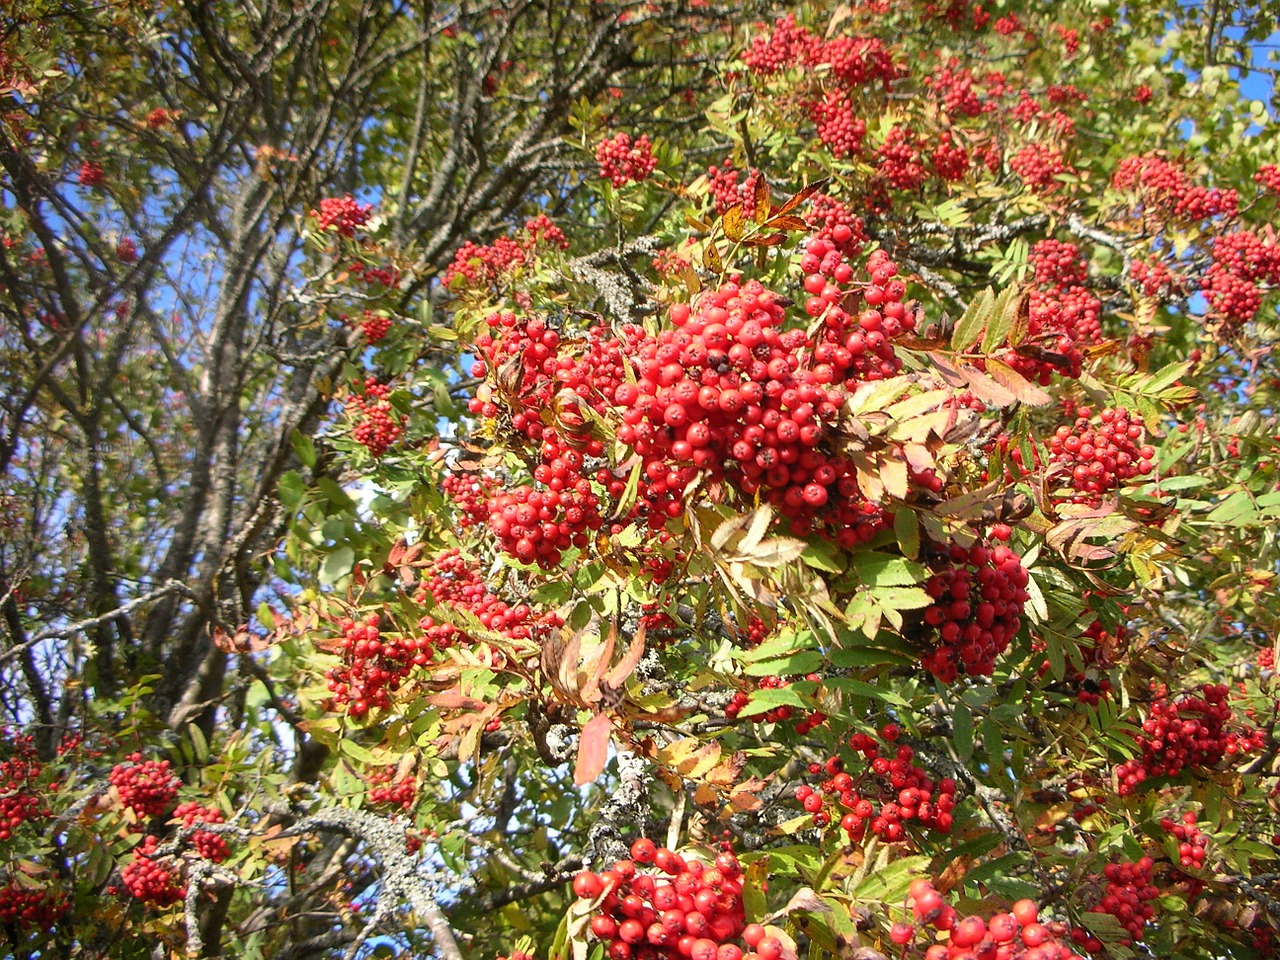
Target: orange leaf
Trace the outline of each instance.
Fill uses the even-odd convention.
[[[576,785],[583,785],[594,782],[605,767],[612,728],[612,723],[607,714],[601,713],[595,715],[582,729],[579,739],[579,745],[574,774]]]
[[[771,213],[771,189],[763,172],[759,171],[756,180],[754,194],[754,219],[758,225],[768,219]]]
[[[736,204],[725,211],[722,218],[723,227],[725,235],[728,239],[736,243],[742,241],[744,234],[743,204]]]
[[[829,183],[831,178],[822,178],[806,186],[793,196],[784,202],[781,206],[772,212],[777,215],[786,214],[797,207]]]

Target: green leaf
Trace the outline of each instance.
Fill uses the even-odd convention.
[[[952,333],[951,348],[957,352],[964,352],[978,341],[990,318],[995,307],[996,299],[993,288],[988,286],[979,296],[971,300],[965,312],[957,323]]]
[[[355,561],[355,553],[352,547],[345,545],[337,548],[326,556],[321,568],[319,577],[322,584],[331,585],[350,573]]]
[[[958,699],[952,706],[951,716],[952,724],[952,737],[958,758],[965,763],[973,756],[973,723],[972,716],[966,704]]]
[[[317,461],[317,452],[315,444],[312,438],[294,430],[290,437],[291,444],[301,463],[308,468],[314,468]]]

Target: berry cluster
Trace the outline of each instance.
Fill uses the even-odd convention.
[[[341,236],[349,238],[354,236],[356,230],[368,222],[373,204],[361,204],[348,194],[342,197],[322,198],[318,210],[314,209],[310,211],[310,216],[316,220],[318,228],[322,231],[327,231],[331,228]]]
[[[146,123],[149,128],[154,130],[163,128],[174,122],[176,114],[165,108],[159,107],[150,111],[146,118]]]
[[[942,180],[950,182],[962,180],[968,172],[970,165],[970,158],[967,150],[959,144],[955,144],[950,131],[945,131],[939,136],[937,145],[930,154],[930,162],[936,175]]]
[[[142,844],[135,848],[132,861],[121,868],[122,879],[126,889],[134,898],[161,908],[167,908],[185,899],[187,891],[185,883],[167,866],[158,861],[158,842],[155,836],[147,835]]]
[[[1221,318],[1220,337],[1227,338],[1257,314],[1262,302],[1261,284],[1280,285],[1280,246],[1272,239],[1265,240],[1252,231],[1241,230],[1215,238],[1212,250],[1212,262],[1206,272],[1202,288],[1208,299],[1213,313]]]
[[[127,757],[125,763],[115,764],[107,778],[117,792],[122,804],[133,811],[140,817],[154,817],[163,814],[177,795],[179,782],[171,770],[171,763],[167,760],[143,760],[141,753],[134,753]]]
[[[852,258],[858,256],[868,239],[865,232],[865,225],[861,217],[854,214],[845,204],[830,196],[819,193],[811,198],[811,213],[807,219],[815,232],[808,249],[815,250],[814,243],[829,244],[841,257]]]
[[[1259,747],[1264,739],[1264,732],[1246,728],[1241,732],[1229,731],[1226,726],[1232,718],[1232,711],[1227,701],[1229,689],[1226,685],[1203,684],[1198,695],[1190,694],[1173,701],[1164,696],[1156,700],[1142,726],[1142,733],[1133,736],[1143,755],[1118,765],[1115,771],[1119,795],[1132,795],[1141,783],[1150,777],[1176,776],[1188,767],[1213,768],[1226,756],[1249,752]]]
[[[115,253],[116,257],[119,262],[126,265],[135,263],[138,258],[138,252],[136,244],[132,238],[124,237],[117,242]]]
[[[1028,308],[1028,333],[1023,346],[1004,353],[1000,356],[1026,378],[1048,386],[1054,372],[1073,378],[1081,376],[1084,356],[1081,347],[1102,341],[1101,302],[1088,287],[1088,267],[1077,246],[1049,238],[1036,243],[1030,251],[1029,260],[1036,272],[1037,286],[1030,292]]]
[[[850,91],[874,81],[887,85],[903,73],[880,38],[839,36],[824,40],[797,24],[793,13],[776,20],[770,32],[757,34],[748,50],[743,53],[743,60],[751,71],[757,75],[768,76],[795,66],[803,66],[811,71],[820,67]]]
[[[379,382],[375,377],[370,376],[364,381],[362,394],[353,393],[347,400],[346,408],[357,420],[352,435],[355,440],[366,447],[370,455],[376,458],[380,457],[398,441],[403,432],[403,417],[397,413],[388,398],[391,392],[390,386]]]
[[[412,809],[417,799],[417,781],[411,776],[406,776],[393,782],[394,770],[388,768],[384,770],[368,772],[367,778],[371,786],[368,795],[368,801],[372,804],[398,807],[406,812]]]
[[[783,722],[792,719],[795,715],[795,707],[783,704],[750,718],[753,722],[770,723]],[[803,736],[826,722],[827,718],[822,712],[815,710],[809,712],[798,721],[795,726],[796,733]],[[749,694],[741,690],[736,692],[725,708],[726,717],[734,720],[749,701]],[[790,685],[791,681],[778,676],[764,676],[759,683],[760,689],[781,689]],[[821,682],[821,677],[817,674],[810,674],[803,679],[813,682]]]
[[[1148,297],[1168,298],[1171,294],[1184,292],[1184,279],[1173,272],[1163,260],[1152,258],[1134,261],[1129,272],[1129,280]]]
[[[535,563],[547,569],[559,566],[564,551],[572,547],[581,549],[589,545],[589,531],[597,530],[604,524],[599,512],[599,500],[588,479],[578,478],[571,489],[540,491],[527,484],[492,497],[488,502],[489,514],[488,526],[505,552],[524,563]]]
[[[990,676],[993,671],[995,658],[1005,650],[1020,628],[1023,609],[1028,599],[1028,575],[1017,554],[1003,544],[993,546],[980,542],[969,548],[957,544],[933,547],[933,574],[923,587],[933,602],[923,613],[924,641],[932,647],[922,658],[922,665],[944,683],[953,682],[962,671],[971,676]]]
[[[927,179],[928,173],[922,162],[923,138],[902,126],[895,126],[889,130],[884,142],[878,151],[879,159],[878,174],[892,188],[903,191],[914,191],[919,189]]]
[[[48,931],[67,912],[72,904],[63,891],[44,888],[28,888],[11,881],[0,888],[0,923],[13,924],[25,929],[38,928]]]
[[[852,99],[837,90],[827,91],[822,100],[810,102],[808,109],[809,117],[814,124],[819,138],[837,159],[858,154],[866,133],[866,122],[855,115]]]
[[[1238,206],[1238,193],[1234,190],[1193,186],[1185,172],[1179,166],[1152,154],[1128,157],[1121,161],[1112,177],[1112,187],[1140,194],[1144,204],[1144,210],[1162,217],[1197,222],[1214,217],[1235,217]]]
[[[1274,164],[1264,164],[1259,167],[1253,178],[1263,190],[1271,193],[1280,194],[1280,165]]]
[[[1074,426],[1060,425],[1048,444],[1055,467],[1053,472],[1060,474],[1062,483],[1070,492],[1066,498],[1071,502],[1098,506],[1125,481],[1150,474],[1153,468],[1154,447],[1142,443],[1146,433],[1141,419],[1124,408],[1105,408],[1094,419],[1090,407],[1080,407]]]
[[[487,504],[489,499],[500,486],[500,482],[496,477],[461,473],[448,473],[441,480],[441,490],[460,510],[455,520],[458,527],[463,530],[486,523],[489,515]]]
[[[630,182],[638,182],[647,178],[656,166],[657,160],[652,153],[652,146],[646,134],[633,141],[629,135],[623,131],[611,139],[603,139],[597,147],[596,154],[602,178],[609,179],[615,187],[621,187]]]
[[[985,101],[974,88],[978,80],[969,69],[961,66],[958,59],[953,58],[924,79],[925,86],[940,96],[940,104],[944,112],[951,116],[976,117],[995,108],[995,104]]]
[[[371,310],[365,310],[359,324],[367,344],[372,345],[379,343],[385,336],[392,326],[392,320],[388,315],[376,313]]]
[[[78,184],[88,188],[97,188],[105,183],[105,172],[102,166],[94,161],[85,160],[81,165],[78,172]]]
[[[823,826],[832,818],[826,809],[828,799],[839,802],[835,812],[851,843],[861,842],[869,832],[886,842],[907,841],[906,827],[911,823],[946,835],[952,830],[957,784],[952,778],[944,778],[935,784],[924,769],[913,764],[914,750],[904,745],[889,748],[893,757],[881,755],[881,745],[870,735],[858,733],[850,737],[850,746],[867,761],[866,769],[856,777],[845,771],[841,757],[831,757],[823,764],[811,764],[811,775],[822,777],[817,790],[807,784],[797,787],[795,797],[807,812],[814,814],[815,825]],[[896,724],[883,727],[880,735],[891,744],[899,736]]]
[[[562,230],[554,225],[546,215],[540,215],[526,222],[523,232],[514,237],[500,237],[487,246],[467,240],[456,252],[453,261],[444,273],[442,283],[445,288],[456,292],[469,288],[498,288],[512,271],[533,259],[540,246],[549,249],[566,249],[569,244]]]
[[[646,839],[633,842],[630,860],[621,860],[601,874],[584,870],[575,877],[572,889],[580,899],[600,901],[591,922],[591,934],[605,945],[610,960],[779,960],[783,947],[777,939],[767,936],[763,927],[746,923],[742,897],[742,868],[732,852],[721,852],[711,865],[683,857]],[[747,954],[733,941],[740,939],[756,952]],[[656,866],[655,874],[640,872],[639,866]]]
[[[330,669],[326,674],[328,688],[335,704],[345,704],[349,715],[359,718],[373,708],[387,709],[390,704],[389,693],[397,690],[413,667],[429,663],[431,640],[383,635],[379,628],[381,616],[372,612],[363,620],[341,619],[337,625],[342,632],[335,645],[343,660],[342,665]]]
[[[1182,813],[1178,820],[1168,817],[1162,818],[1160,822],[1162,829],[1177,839],[1179,862],[1183,867],[1198,870],[1204,866],[1206,855],[1207,837],[1197,826],[1198,815],[1192,810]]]
[[[708,186],[717,214],[722,214],[731,207],[741,204],[745,218],[750,218],[754,215],[756,186],[761,176],[761,172],[753,167],[739,184],[739,172],[726,160],[723,164],[710,166],[707,171]]]
[[[0,763],[0,841],[8,840],[23,823],[50,816],[50,812],[41,799],[38,781],[42,771],[40,763],[33,757],[17,755]]]
[[[222,824],[226,822],[223,812],[215,807],[205,807],[193,801],[188,801],[178,805],[173,812],[172,819],[180,821],[183,828],[191,828],[199,824]],[[196,830],[190,834],[190,842],[200,856],[215,863],[219,863],[230,857],[230,850],[225,837],[215,832],[203,830]]]
[[[988,918],[975,915],[961,917],[927,879],[913,880],[909,888],[912,912],[916,924],[933,928],[937,936],[945,935],[945,940],[930,944],[923,953],[924,960],[971,960],[976,957],[994,960],[1069,960],[1078,956],[1062,941],[1068,935],[1065,925],[1056,922],[1042,923],[1039,919],[1039,908],[1033,901],[1025,899],[1015,902],[1007,913],[997,913]],[[917,931],[913,924],[897,923],[890,930],[890,941],[905,947],[915,942]]]
[[[672,328],[637,340],[634,347],[636,382],[620,382],[613,399],[623,410],[617,437],[646,459],[640,501],[655,527],[680,511],[683,491],[701,469],[716,479],[726,476],[747,495],[758,492],[789,518],[797,535],[824,530],[847,547],[874,536],[880,508],[862,501],[850,464],[824,451],[825,423],[837,415],[846,392],[861,381],[892,376],[901,367],[889,338],[915,326],[902,301],[906,286],[893,278],[897,268],[879,251],[868,264],[873,282],[862,294],[867,307],[856,319],[846,311],[847,293],[838,284],[850,282],[853,271],[829,242],[812,240],[800,266],[807,272],[805,312],[820,322],[812,336],[801,329],[782,331],[785,313],[780,296],[753,281],[740,285],[732,280],[698,298],[693,305],[675,304],[670,311]]]
[[[1155,907],[1150,903],[1160,895],[1159,889],[1152,884],[1153,860],[1149,857],[1143,857],[1135,862],[1113,862],[1104,867],[1104,877],[1107,881],[1101,900],[1089,911],[1114,915],[1131,937],[1120,941],[1126,946],[1141,938],[1145,923],[1155,917]],[[1072,939],[1091,953],[1102,950],[1102,943],[1082,928],[1072,931]]]
[[[1060,148],[1049,144],[1037,142],[1022,146],[1009,160],[1009,166],[1030,189],[1042,193],[1050,193],[1060,185],[1058,176],[1071,172],[1072,168],[1067,162]]]
[[[439,605],[446,605],[469,612],[487,629],[514,639],[530,639],[537,631],[555,629],[563,624],[555,613],[536,616],[528,603],[510,605],[491,593],[484,578],[462,555],[456,547],[443,552],[425,572],[416,600],[421,604],[429,598]],[[433,649],[444,649],[456,643],[470,641],[467,636],[450,624],[436,622],[431,616],[425,616],[419,625]]]

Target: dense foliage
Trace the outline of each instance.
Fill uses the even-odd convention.
[[[1272,957],[1280,947],[1278,400],[1279,172],[1267,9],[1232,3],[819,2],[778,10],[706,3],[104,2],[20,1],[0,17],[0,508],[0,670],[0,921],[11,956],[443,957],[447,960],[798,960]]]

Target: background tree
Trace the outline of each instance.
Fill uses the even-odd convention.
[[[7,670],[0,913],[14,955],[441,956],[812,957],[1270,956],[1280,909],[1275,804],[1275,374],[1274,105],[1244,97],[1240,77],[1274,97],[1262,52],[1276,16],[1246,5],[816,4],[756,23],[764,11],[691,4],[29,4],[3,19],[3,413],[0,462],[8,535],[0,552]]]

